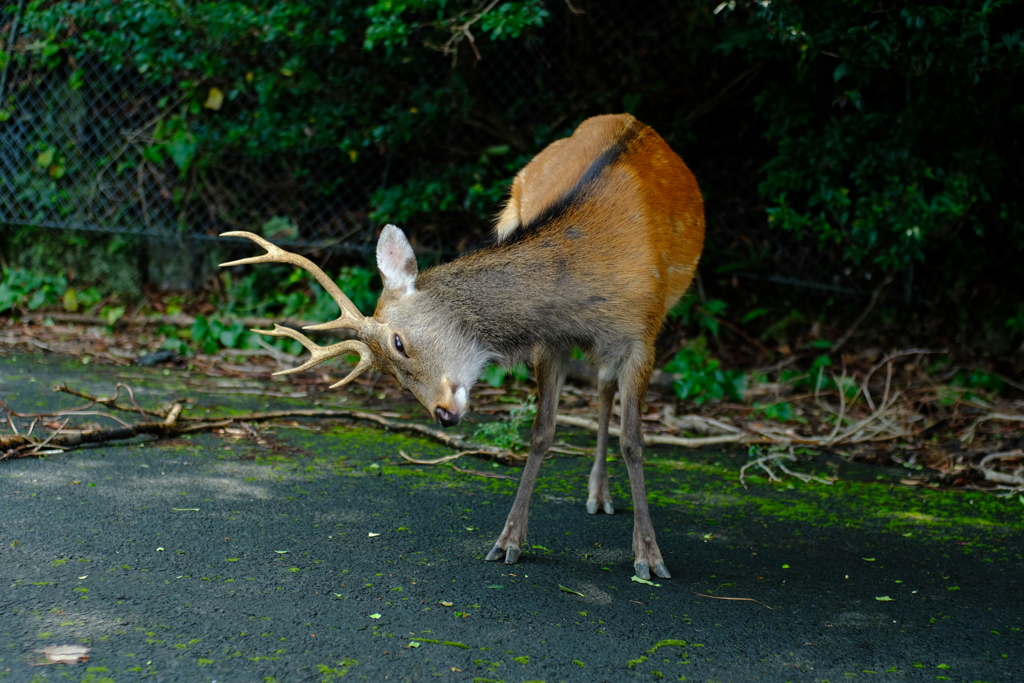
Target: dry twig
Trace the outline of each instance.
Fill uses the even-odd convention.
[[[974,437],[977,427],[982,423],[989,420],[996,420],[1020,422],[1024,422],[1024,415],[1018,415],[994,412],[991,412],[976,419],[960,436],[960,441],[965,444],[970,444]]]
[[[695,593],[694,594],[701,597],[715,599],[733,601],[751,601],[761,605],[770,610],[773,609],[764,603],[752,598],[745,598],[725,597],[709,595],[705,594]]]

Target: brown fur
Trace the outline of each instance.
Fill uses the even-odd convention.
[[[399,379],[442,424],[455,424],[468,411],[468,392],[488,361],[508,364],[532,358],[538,385],[538,405],[529,454],[518,492],[501,535],[485,559],[516,563],[526,537],[529,505],[541,462],[553,439],[558,399],[572,347],[581,346],[598,369],[600,402],[598,446],[589,484],[587,511],[612,513],[605,456],[610,414],[617,384],[622,405],[621,449],[630,479],[634,511],[634,569],[639,577],[670,576],[657,545],[648,509],[642,467],[641,409],[654,360],[654,342],[666,313],[689,287],[704,243],[703,200],[691,171],[654,131],[628,115],[607,115],[585,120],[571,137],[552,143],[516,175],[508,202],[496,221],[495,244],[419,274],[411,246],[399,228],[385,227],[376,252],[385,287],[373,317],[363,318],[349,311],[331,325],[356,327],[359,341],[335,345],[339,354],[357,343],[366,355],[365,362]],[[240,262],[288,259],[308,269],[312,266],[302,258],[275,254]],[[354,309],[343,295],[338,299],[343,310]],[[281,330],[273,334],[298,338],[293,331]]]

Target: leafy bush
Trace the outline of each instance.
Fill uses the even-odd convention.
[[[67,279],[63,274],[47,275],[27,270],[4,268],[2,281],[0,281],[0,313],[23,307],[33,311],[44,306],[56,305],[68,290]]]
[[[972,240],[991,231],[1024,231],[1024,200],[1006,182],[1024,155],[1020,137],[1012,133],[1024,123],[1021,91],[1015,86],[1024,63],[1024,39],[1020,8],[1007,0],[959,0],[942,4],[898,2],[882,6],[867,0],[804,3],[783,0],[775,2],[728,3],[721,8],[738,13],[736,29],[721,45],[727,51],[737,51],[772,68],[772,75],[753,102],[768,123],[767,137],[776,144],[776,153],[766,166],[761,192],[769,203],[768,216],[773,225],[816,241],[822,249],[838,248],[847,262],[904,270],[943,240]]]
[[[736,400],[742,399],[747,383],[747,375],[735,370],[721,370],[719,361],[710,357],[706,349],[706,341],[702,337],[678,351],[674,357],[664,368],[665,372],[681,375],[672,384],[679,400],[692,400],[695,404],[700,405],[710,400],[721,400],[725,398]]]

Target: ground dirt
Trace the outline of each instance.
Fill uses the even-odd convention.
[[[632,581],[631,512],[624,467],[612,462],[615,516],[585,514],[587,457],[562,455],[545,463],[532,507],[530,545],[516,566],[481,560],[502,528],[517,482],[479,473],[517,477],[518,469],[462,458],[458,467],[409,465],[397,453],[432,459],[452,452],[434,442],[339,420],[286,420],[160,441],[149,438],[0,463],[0,579],[0,681],[213,681],[264,682],[357,680],[380,681],[568,681],[677,680],[710,682],[879,680],[1008,683],[1021,680],[1024,664],[1024,503],[983,491],[941,491],[899,484],[906,470],[867,467],[821,454],[802,461],[803,471],[839,478],[832,486],[786,477],[780,485],[748,470],[745,489],[737,476],[747,450],[648,448],[647,483],[660,546],[674,578],[649,585]],[[74,358],[41,353],[0,356],[0,398],[20,412],[44,412],[83,404],[51,387],[66,382],[81,392],[110,395],[118,381],[132,385],[140,405],[157,406],[185,397],[196,401],[187,410],[214,414],[309,406],[312,400],[270,381],[217,379],[180,369],[97,366]],[[44,647],[81,644],[89,648],[87,663],[45,665]],[[559,428],[559,437],[579,445],[593,444],[592,434]],[[344,392],[317,397],[323,407],[346,406]]]

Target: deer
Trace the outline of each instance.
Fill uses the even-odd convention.
[[[468,414],[470,390],[489,362],[506,366],[532,360],[537,390],[536,412],[527,456],[516,495],[503,528],[484,560],[517,564],[528,532],[528,511],[542,461],[553,442],[559,398],[574,347],[579,347],[596,367],[599,408],[597,442],[588,484],[586,512],[613,514],[606,456],[613,403],[618,389],[621,411],[620,452],[628,473],[634,512],[633,547],[635,576],[671,578],[658,545],[648,505],[643,470],[642,411],[655,359],[655,341],[668,311],[687,290],[695,274],[704,241],[703,199],[692,171],[654,130],[627,114],[597,116],[584,120],[571,136],[549,144],[515,175],[508,200],[496,219],[491,243],[421,272],[406,234],[393,224],[382,228],[376,248],[376,262],[384,286],[372,316],[364,316],[324,272],[305,257],[286,251],[255,234],[236,230],[222,235],[249,238],[267,253],[226,263],[222,267],[270,262],[293,264],[310,272],[342,310],[337,320],[304,328],[308,330],[350,329],[354,338],[323,347],[295,329],[275,324],[274,330],[253,330],[263,335],[294,338],[311,353],[308,362],[275,374],[298,373],[339,355],[359,354],[357,366],[330,388],[341,387],[369,368],[395,377],[444,428],[458,424]]]

